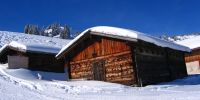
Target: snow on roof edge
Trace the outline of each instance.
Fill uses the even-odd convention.
[[[15,41],[13,41],[9,43],[8,46],[8,47],[13,48],[14,48],[20,51],[25,52],[27,49],[26,45],[23,44]]]
[[[144,35],[140,35],[139,34],[138,39],[151,43],[152,43],[158,46],[165,47],[166,47],[177,50],[187,52],[191,52],[191,49],[186,46],[182,45],[172,42],[160,39],[161,38],[151,36],[146,34],[141,33]]]
[[[59,56],[70,46],[74,43],[86,33],[90,30],[88,29],[87,29],[81,33],[75,38],[66,45],[57,53],[55,57],[57,58]]]
[[[117,35],[118,36],[130,38],[142,40],[147,42],[152,43],[158,46],[171,48],[172,49],[188,52],[192,51],[190,49],[190,48],[184,46],[171,42],[159,39],[159,38],[147,35],[143,33],[136,31],[128,29],[114,27],[106,26],[98,26],[90,28],[89,28],[84,31],[80,34],[74,39],[67,44],[67,45],[62,48],[56,56],[57,59],[66,49],[67,49],[74,43],[80,39],[78,38],[80,38],[88,32],[88,31],[97,32],[101,34],[113,35]]]
[[[22,52],[31,52],[29,51],[34,52],[49,53],[57,54],[61,48],[55,47],[46,46],[40,45],[35,45],[25,44],[14,41],[10,42],[9,44],[5,44],[1,49],[0,47],[0,53],[7,48],[11,48]]]
[[[164,47],[168,47],[172,49],[183,51],[190,52],[191,50],[187,47],[171,42],[163,40],[159,39],[161,38],[151,36],[140,32],[128,29],[114,27],[106,26],[96,26],[98,27],[94,27],[90,28],[91,31],[95,31],[101,33],[113,35],[116,35],[131,38],[129,37],[134,38],[141,40],[151,43],[152,43],[158,46]]]

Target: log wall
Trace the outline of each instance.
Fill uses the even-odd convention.
[[[135,70],[134,67],[132,56],[131,49],[126,43],[126,42],[109,38],[105,38],[93,37],[89,39],[84,41],[79,48],[73,49],[76,50],[81,50],[79,51],[75,51],[73,52],[77,52],[70,62],[70,68],[71,78],[74,79],[78,79],[82,78],[86,79],[99,80],[113,82],[125,84],[129,85],[132,84],[136,84]]]

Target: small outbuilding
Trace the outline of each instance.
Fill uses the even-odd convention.
[[[120,28],[105,26],[97,26],[86,30],[79,35],[65,46],[56,56],[57,59],[65,59],[65,67],[68,68],[69,78],[74,79],[78,79],[95,80],[111,82],[125,84],[125,85],[140,86],[159,83],[160,82],[164,82],[180,78],[187,76],[187,73],[185,64],[184,55],[186,52],[190,52],[190,49],[186,47],[170,42],[165,41],[158,38],[141,33],[136,31]]]
[[[56,72],[60,72],[60,73],[64,72],[64,60],[61,59],[59,60],[56,59],[55,56],[60,50],[61,48],[49,46],[40,45],[26,44],[21,43],[13,41],[13,42],[10,43],[3,46],[0,50],[0,62],[3,63],[8,63],[8,68],[12,69],[21,68],[26,68],[32,70],[45,71]]]
[[[188,74],[200,74],[200,48],[194,48],[196,49],[192,49],[192,52],[185,55],[185,58],[187,70]]]
[[[199,43],[200,39],[200,36],[190,36],[190,38],[187,38],[183,40],[177,41],[178,44],[186,46],[190,48],[191,50],[191,52],[186,54],[185,55],[185,60],[187,69],[187,73],[190,74],[200,74],[200,41]]]

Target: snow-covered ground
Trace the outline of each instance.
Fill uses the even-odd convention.
[[[66,40],[57,38],[48,37],[35,35],[31,35],[22,33],[12,32],[4,31],[0,31],[0,47],[1,47],[6,44],[10,43],[11,41],[15,41],[20,43],[33,44],[38,44],[48,46],[56,47],[60,47],[60,48],[66,45],[70,40]]]
[[[157,85],[151,85],[144,87],[131,87],[113,83],[102,82],[98,81],[85,81],[81,80],[71,81],[65,81],[65,74],[45,72],[36,71],[32,71],[24,69],[7,69],[6,66],[8,65],[0,65],[0,100],[162,100],[199,100],[200,96],[200,75],[195,75],[187,77],[183,79],[176,80],[172,82],[164,83]]]

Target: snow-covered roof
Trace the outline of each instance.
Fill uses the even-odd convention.
[[[200,39],[200,36],[195,36],[193,37],[179,41],[175,41],[176,43],[181,45],[189,47],[191,49],[199,48],[200,46],[200,41],[199,43]]]
[[[188,47],[182,46],[178,44],[171,42],[167,42],[169,41],[162,40],[156,37],[150,36],[143,33],[127,29],[114,27],[106,26],[98,26],[94,27],[87,29],[84,31],[74,39],[71,41],[65,46],[64,46],[56,56],[58,58],[60,57],[63,52],[67,50],[72,45],[87,33],[90,32],[90,34],[98,35],[103,36],[101,35],[115,38],[123,39],[122,38],[124,39],[131,40],[142,40],[147,42],[152,43],[158,46],[171,48],[172,49],[183,51],[189,52],[191,51]]]
[[[14,41],[10,42],[10,43],[5,45],[0,49],[0,53],[4,50],[8,48],[19,51],[24,52],[35,52],[46,53],[57,54],[60,50],[62,48],[57,47],[47,46],[35,44],[31,44],[21,43]]]

